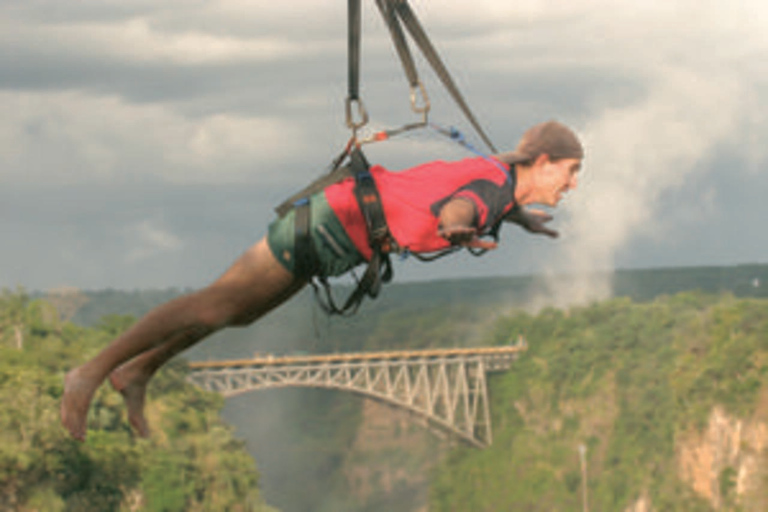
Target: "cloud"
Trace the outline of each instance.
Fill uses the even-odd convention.
[[[257,32],[249,37],[237,37],[194,30],[179,32],[165,31],[154,25],[150,17],[135,17],[122,20],[92,20],[52,25],[22,26],[7,21],[0,25],[3,29],[0,41],[7,45],[13,41],[24,41],[28,44],[23,47],[28,56],[62,57],[68,60],[72,54],[77,54],[79,58],[100,61],[116,60],[125,63],[156,63],[181,66],[208,65],[235,62],[243,64],[273,61],[299,56],[310,57],[327,50],[321,40],[309,45],[299,40],[273,36],[260,36]]]
[[[124,258],[127,263],[135,263],[151,257],[157,254],[172,251],[176,251],[183,247],[183,242],[179,237],[168,231],[157,223],[150,220],[146,220],[138,224],[131,226],[126,232],[127,244],[130,248]]]
[[[114,179],[122,175],[135,176],[146,175],[161,176],[172,182],[233,182],[253,180],[270,181],[270,165],[284,162],[288,141],[300,141],[305,137],[300,126],[290,124],[278,118],[214,114],[198,117],[185,116],[168,106],[160,105],[132,104],[113,96],[95,96],[77,92],[29,93],[0,92],[0,103],[5,106],[4,115],[0,122],[0,145],[10,149],[0,153],[0,180],[37,181],[75,183],[93,179]]]
[[[587,163],[582,190],[569,197],[566,210],[572,216],[565,230],[569,236],[551,263],[550,274],[554,277],[556,272],[575,272],[580,276],[566,285],[554,278],[549,285],[549,292],[559,304],[581,303],[604,298],[611,294],[611,278],[596,279],[589,273],[610,271],[620,250],[636,237],[663,233],[674,238],[674,232],[659,204],[664,192],[685,186],[692,174],[709,172],[706,162],[725,147],[740,144],[745,114],[751,110],[750,85],[733,76],[707,76],[695,71],[671,66],[661,71],[649,88],[649,94],[642,102],[619,109],[610,109],[585,126],[584,137],[587,148]],[[699,204],[700,212],[712,207],[712,194],[703,197],[689,196],[684,200]]]
[[[56,277],[54,269],[34,271],[20,248],[43,253],[51,235],[73,256],[59,272],[86,277],[89,286],[159,282],[171,275],[176,285],[218,268],[230,252],[241,248],[242,234],[266,224],[271,205],[319,174],[347,139],[342,110],[346,84],[346,4],[337,0],[306,0],[266,3],[252,0],[133,2],[86,0],[71,3],[31,0],[0,3],[0,179],[4,225],[19,241],[9,240],[3,251],[6,281]],[[762,57],[768,49],[768,3],[744,0],[725,5],[690,0],[634,2],[629,0],[411,1],[412,5],[484,126],[500,149],[512,146],[528,125],[553,117],[577,127],[590,146],[582,186],[555,215],[564,239],[554,244],[516,235],[480,265],[458,257],[433,266],[405,265],[400,277],[415,279],[539,271],[547,258],[552,271],[667,261],[674,245],[676,262],[702,253],[701,248],[677,240],[673,233],[683,223],[691,234],[705,228],[695,225],[688,183],[706,195],[707,219],[721,227],[737,223],[746,192],[733,183],[763,184],[768,118],[762,105],[768,101],[768,69]],[[376,128],[413,120],[401,68],[373,2],[364,4],[362,92]],[[173,250],[159,251],[113,275],[94,271],[126,256],[119,233],[127,233],[146,219],[163,219],[158,226],[182,240],[186,249],[201,255],[196,268],[174,266]],[[461,158],[450,143],[421,134],[369,149],[371,159],[396,169],[430,158]],[[418,60],[433,103],[432,120],[456,125],[480,145],[427,66]],[[711,261],[738,260],[735,233],[729,246],[708,252]],[[730,161],[730,182],[712,167]],[[753,197],[749,217],[765,216]],[[643,260],[626,257],[641,242]],[[741,240],[760,255],[759,240]],[[197,248],[216,246],[216,257]],[[65,223],[73,232],[55,228]]]
[[[604,298],[611,294],[611,279],[578,278],[565,285],[561,274],[612,270],[627,247],[640,241],[675,247],[675,226],[691,216],[672,213],[698,204],[700,216],[703,211],[715,216],[715,193],[702,197],[670,192],[686,188],[688,182],[701,175],[722,181],[710,168],[718,155],[735,154],[732,173],[758,168],[767,155],[755,134],[768,134],[768,123],[760,105],[768,99],[765,86],[768,70],[754,58],[768,50],[768,37],[757,20],[767,20],[768,7],[751,2],[741,2],[726,10],[717,5],[688,2],[596,2],[533,2],[501,8],[510,11],[488,22],[493,27],[480,37],[454,43],[465,48],[462,55],[493,45],[494,55],[475,64],[500,77],[515,76],[528,87],[537,82],[542,95],[516,87],[514,77],[508,87],[527,100],[544,98],[526,112],[551,113],[579,128],[588,147],[582,186],[566,202],[556,216],[567,221],[562,227],[565,237],[550,254],[544,269],[551,277],[534,303],[566,305]],[[441,10],[442,19],[472,17],[468,10]],[[580,91],[581,97],[570,95],[567,106],[557,103],[558,91]],[[547,109],[545,98],[552,98],[559,108]],[[672,196],[685,202],[680,205],[670,205],[667,199]],[[696,20],[689,17],[690,10],[697,10]],[[583,81],[586,72],[592,79]]]

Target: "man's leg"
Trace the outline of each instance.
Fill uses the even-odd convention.
[[[146,390],[149,380],[160,367],[174,356],[203,339],[194,333],[181,333],[170,338],[159,346],[144,352],[119,367],[110,373],[109,378],[112,387],[122,395],[127,409],[129,422],[140,437],[149,437],[150,430],[144,414],[144,409]]]
[[[181,333],[159,346],[143,353],[115,369],[108,377],[113,388],[122,394],[127,407],[129,421],[132,426],[141,437],[149,437],[150,430],[143,412],[147,385],[154,373],[173,357],[200,341],[195,337]],[[243,319],[235,319],[232,325],[247,325],[275,307],[284,302],[300,290],[307,283],[297,280],[275,299],[271,305],[258,311],[248,312]]]
[[[117,368],[138,356],[136,363],[130,363],[116,374],[114,381],[123,393],[135,424],[145,435],[146,427],[141,410],[146,382],[154,371],[172,356],[200,341],[212,333],[228,325],[245,325],[255,320],[285,301],[305,284],[303,280],[298,280],[274,258],[264,238],[247,251],[213,284],[201,290],[168,302],[151,311],[90,361],[71,371],[66,377],[61,409],[62,422],[74,437],[81,440],[85,437],[87,413],[93,394],[107,376]]]

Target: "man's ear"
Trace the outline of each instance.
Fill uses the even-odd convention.
[[[542,153],[536,158],[534,162],[534,166],[541,166],[551,161],[549,155],[545,153]]]

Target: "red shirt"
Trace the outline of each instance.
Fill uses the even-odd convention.
[[[449,200],[459,197],[468,199],[476,206],[478,231],[483,234],[514,206],[514,177],[509,171],[509,166],[494,159],[478,157],[454,162],[435,161],[401,171],[391,172],[381,166],[372,166],[370,170],[378,189],[389,229],[400,248],[419,253],[433,252],[449,247],[449,243],[438,235],[439,212],[442,207]],[[369,245],[366,226],[353,192],[355,178],[348,178],[326,188],[325,192],[328,202],[358,250],[366,260],[371,258],[372,251]]]

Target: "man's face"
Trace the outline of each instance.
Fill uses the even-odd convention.
[[[536,184],[538,200],[536,202],[543,205],[554,207],[559,203],[565,193],[576,188],[578,173],[581,168],[581,159],[569,158],[552,161],[546,158],[541,163],[541,167],[537,175]]]

